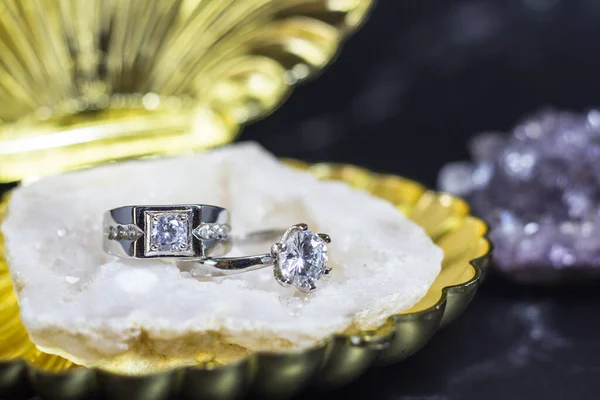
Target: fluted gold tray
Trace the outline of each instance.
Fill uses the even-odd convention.
[[[399,210],[421,225],[430,236],[444,251],[445,255],[441,272],[424,298],[411,309],[403,313],[389,317],[383,325],[373,331],[362,331],[329,337],[317,346],[306,350],[276,353],[255,353],[241,360],[226,364],[206,363],[191,367],[175,369],[148,376],[117,375],[106,371],[78,367],[60,357],[41,353],[29,339],[26,331],[19,319],[19,307],[11,285],[3,250],[0,241],[0,361],[0,399],[12,393],[36,392],[44,398],[59,399],[84,399],[95,394],[111,400],[136,400],[165,399],[175,394],[187,399],[234,399],[251,391],[262,397],[275,398],[287,397],[311,385],[323,387],[338,386],[353,380],[371,366],[389,364],[403,360],[424,346],[438,329],[454,319],[467,307],[481,281],[488,264],[491,246],[486,237],[486,225],[480,220],[470,215],[466,203],[449,195],[428,190],[417,183],[397,176],[377,174],[354,166],[322,164],[309,165],[289,160],[292,165],[309,171],[322,179],[342,180],[354,186],[368,191],[395,204]],[[0,207],[0,219],[7,205],[5,200]]]

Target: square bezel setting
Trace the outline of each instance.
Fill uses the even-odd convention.
[[[144,255],[148,257],[173,256],[194,256],[192,233],[192,225],[193,213],[192,209],[183,209],[181,210],[168,210],[144,211],[145,231]]]

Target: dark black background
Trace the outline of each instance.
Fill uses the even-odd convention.
[[[376,170],[406,175],[433,187],[439,168],[446,162],[468,157],[465,141],[474,133],[485,130],[507,130],[524,115],[547,105],[579,111],[600,104],[600,0],[486,0],[456,1],[426,0],[380,0],[366,25],[348,41],[339,58],[320,78],[297,89],[286,103],[270,117],[247,128],[241,138],[258,141],[277,154],[312,161],[336,161],[358,164]],[[304,399],[361,398],[405,400],[504,399],[600,399],[600,293],[598,284],[564,289],[543,289],[518,286],[492,274],[480,290],[467,312],[458,320],[437,334],[426,348],[399,365],[372,370],[356,382],[332,392],[303,394]]]

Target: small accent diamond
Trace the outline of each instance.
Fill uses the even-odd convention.
[[[206,224],[199,226],[195,231],[194,229],[194,234],[198,236],[202,239],[203,239],[207,240],[212,238],[212,231],[210,225]]]
[[[203,240],[208,240],[213,239],[218,240],[227,239],[229,234],[230,228],[227,224],[210,224],[204,223],[194,229],[193,234],[199,238]]]
[[[118,225],[116,226],[110,226],[108,233],[108,240],[136,240],[142,236],[143,232],[135,225]]]
[[[225,239],[228,237],[228,227],[225,225],[218,225],[213,228],[213,237],[218,240]]]

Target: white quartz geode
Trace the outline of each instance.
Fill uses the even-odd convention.
[[[290,169],[256,144],[244,143],[193,156],[119,163],[47,178],[14,190],[2,228],[10,271],[20,303],[22,320],[35,343],[45,351],[59,354],[83,365],[97,365],[124,370],[146,368],[136,365],[158,357],[168,365],[240,356],[254,350],[278,350],[307,347],[334,333],[354,327],[363,328],[374,327],[389,315],[408,309],[424,296],[440,270],[442,254],[420,227],[407,219],[389,203],[339,182],[319,181],[310,174]],[[319,281],[319,290],[309,295],[277,285],[270,268],[222,278],[195,278],[164,260],[125,260],[105,254],[102,249],[102,213],[109,209],[124,205],[181,204],[185,203],[213,204],[229,208],[232,218],[232,234],[260,229],[285,228],[300,222],[306,222],[312,231],[329,233],[333,241],[328,246],[331,278]],[[242,255],[242,250],[234,247],[232,255]],[[269,252],[270,243],[266,243],[262,252]]]

